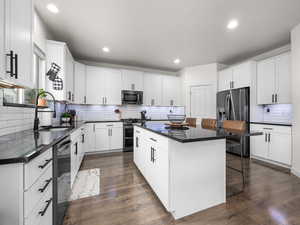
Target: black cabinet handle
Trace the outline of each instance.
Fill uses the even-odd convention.
[[[84,102],[86,105],[86,96],[84,96]]]
[[[10,77],[13,77],[13,66],[14,68],[13,61],[13,57],[14,59],[13,53],[14,55],[13,51],[10,51],[8,55],[7,53],[6,56],[8,56],[10,61],[10,68],[7,72],[6,70],[6,73],[10,74]]]
[[[265,142],[268,142],[267,135],[267,133],[265,133]]]
[[[272,103],[274,103],[274,94],[272,94]]]
[[[42,211],[39,211],[39,215],[44,216],[47,211],[48,208],[52,201],[52,198],[50,199],[46,201],[45,200],[46,206]]]
[[[75,146],[75,155],[79,154],[78,153],[78,143],[76,141]]]
[[[74,103],[74,93],[72,93],[72,100]]]
[[[18,54],[15,54],[14,58],[15,62],[14,60],[15,64],[15,71],[14,75],[15,79],[18,79]]]
[[[270,140],[271,134],[269,132],[268,137],[268,142],[270,142],[271,138]]]
[[[42,193],[43,193],[51,182],[52,180],[52,178],[49,179],[45,181],[46,183],[44,187],[37,190]]]
[[[136,137],[136,147],[138,148],[139,147],[138,142],[138,137]]]
[[[71,91],[68,91],[68,98],[67,96],[68,100],[72,101],[71,100]]]
[[[153,138],[151,138],[149,139],[155,142],[157,142],[157,140]]]
[[[44,169],[52,160],[52,158],[50,159],[45,160],[45,164],[37,166],[41,169]]]
[[[82,143],[86,142],[85,141],[85,136],[86,135],[82,134]]]
[[[156,150],[157,149],[153,148],[153,163],[154,163],[156,159],[155,158],[155,154]]]
[[[278,101],[278,96],[279,95],[275,94],[275,100],[276,104]]]
[[[150,159],[152,163],[153,161],[153,148],[151,146],[151,159]]]

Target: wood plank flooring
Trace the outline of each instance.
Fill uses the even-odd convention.
[[[245,191],[242,193],[227,199],[227,203],[192,215],[175,221],[169,213],[165,210],[133,163],[133,157],[132,153],[114,153],[100,156],[87,156],[84,160],[81,170],[100,168],[100,194],[96,196],[72,201],[65,219],[64,225],[274,225],[300,225],[300,179],[288,173],[277,170],[275,168],[267,167],[251,161],[246,160],[246,168],[247,174]],[[227,169],[227,187],[228,191],[240,190],[241,185],[241,177],[237,172]],[[238,157],[227,155],[227,163],[236,167],[240,166]]]

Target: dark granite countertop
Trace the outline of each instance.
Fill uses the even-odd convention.
[[[78,122],[73,125],[61,125],[69,128],[65,130],[54,130],[50,131],[44,130],[36,133],[32,130],[28,130],[7,135],[1,136],[0,139],[0,164],[19,163],[26,163],[47,150],[57,143],[62,140],[71,133],[82,126],[85,122]]]
[[[179,142],[184,143],[203,141],[222,139],[233,136],[252,136],[261,135],[264,133],[257,131],[259,132],[240,132],[235,130],[215,129],[217,130],[201,128],[203,127],[200,126],[196,127],[188,127],[190,128],[186,130],[178,129],[171,129],[167,128],[168,126],[163,123],[157,123],[147,122],[143,124],[135,124],[135,126],[151,131],[155,133],[169,138]]]
[[[291,123],[287,123],[273,122],[267,122],[261,121],[263,122],[250,122],[250,124],[257,124],[268,125],[283,126],[290,126],[291,128],[292,124]]]

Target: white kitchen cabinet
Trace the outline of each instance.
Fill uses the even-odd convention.
[[[86,74],[86,86],[87,104],[104,104],[105,90],[105,77],[103,71],[102,73],[102,68],[93,66],[87,66],[86,69],[87,73]]]
[[[113,122],[111,123],[93,123],[89,124],[87,132],[89,147],[86,151],[87,152],[95,152],[108,151],[122,149],[123,147],[123,123],[119,122]]]
[[[122,149],[123,147],[123,127],[114,127],[116,128],[111,128],[110,135],[110,149],[113,150],[118,149]]]
[[[170,207],[169,206],[169,159],[168,142],[167,138],[165,138],[153,133],[137,127],[134,127],[134,136],[135,140],[134,151],[134,161],[137,166],[141,171],[148,182],[158,197],[166,208]]]
[[[95,131],[95,150],[98,151],[106,151],[110,149],[110,129],[106,128],[97,128]]]
[[[74,65],[74,103],[79,104],[85,104],[86,102],[86,67],[85,65],[78,62],[75,62]]]
[[[233,73],[232,68],[227,68],[229,69],[225,69],[221,71],[219,71],[218,78],[218,90],[221,91],[227,90],[231,89],[231,85]]]
[[[86,134],[86,145],[85,152],[93,152],[95,148],[95,124],[91,123],[87,123],[85,126]]]
[[[5,79],[6,77],[5,60],[5,44],[4,46],[5,40],[5,0],[0,0],[0,54],[1,52],[0,61],[0,79]]]
[[[105,99],[105,104],[110,105],[121,105],[122,103],[121,99],[122,79],[121,71],[120,70],[104,68],[105,78],[105,94],[106,92]]]
[[[248,62],[242,63],[233,67],[233,73],[232,88],[239,88],[250,87],[251,85],[251,77],[255,68],[253,65],[255,64],[251,61],[246,61]]]
[[[47,72],[51,67],[51,63],[55,63],[62,68],[60,70],[57,75],[57,76],[62,79],[63,83],[63,90],[55,90],[53,86],[53,82],[47,79],[46,80],[46,90],[50,92],[55,96],[56,100],[73,102],[74,94],[74,63],[73,58],[66,44],[67,43],[52,41],[47,41],[46,47],[47,61],[46,59],[47,65]]]
[[[52,172],[53,170],[52,161],[50,161],[45,165],[46,160],[53,160],[52,159],[52,147],[27,163],[17,163],[0,165],[0,179],[3,181],[0,186],[0,196],[1,202],[0,206],[1,216],[1,225],[24,225],[47,225],[52,224],[52,217],[53,211],[51,202],[53,198],[52,181],[53,176]],[[39,212],[45,210],[44,216],[40,216]],[[45,185],[45,181],[49,181],[47,186]],[[45,207],[49,201],[49,207],[45,208]],[[45,190],[40,191],[41,187]]]
[[[265,60],[258,62],[257,67],[257,104],[271,104],[274,102],[275,84],[275,60],[274,58],[270,58]]]
[[[162,91],[163,101],[162,105],[165,106],[179,106],[181,103],[181,82],[180,77],[174,76],[169,76],[165,75],[162,79]]]
[[[262,125],[258,125],[254,124],[256,125],[251,125],[251,130],[255,131],[259,131],[263,132],[263,136],[255,136],[251,137],[250,147],[251,155],[254,158],[262,159],[267,161],[271,163],[275,162],[281,164],[285,166],[291,166],[291,135],[292,137],[291,131],[291,127],[280,126]]]
[[[251,79],[254,74],[255,64],[253,61],[248,61],[231,67],[226,69],[219,72],[218,85],[218,90],[221,91],[232,89],[242,88],[251,86]]]
[[[276,62],[276,83],[275,81],[276,86],[275,87],[276,103],[283,104],[291,103],[291,57],[290,52],[280,55],[275,58]]]
[[[32,67],[33,63],[33,39],[32,35],[33,29],[33,5],[32,0],[5,0],[5,51],[1,52],[3,54],[2,57],[6,57],[6,68],[5,70],[9,72],[5,74],[5,78],[9,81],[22,86],[33,88],[35,83],[35,80],[33,76],[33,71]],[[3,9],[1,6],[1,10]],[[3,7],[3,1],[2,4]]]
[[[87,66],[87,71],[86,76],[87,78],[86,83],[86,87],[87,103],[90,104],[117,105],[121,105],[121,98],[122,78],[120,70],[90,66]]]
[[[144,75],[144,105],[153,106],[161,106],[162,104],[162,75],[158,74],[146,73]]]
[[[70,102],[74,102],[75,98],[74,100],[75,95],[74,90],[74,60],[72,56],[72,55],[67,47],[65,48],[66,64],[66,72],[65,83],[65,87],[67,94],[67,100]]]
[[[291,134],[282,133],[276,132],[272,132],[270,133],[270,137],[269,144],[270,142],[269,151],[269,158],[274,161],[282,163],[287,165],[291,165]]]
[[[290,85],[291,80],[290,59],[290,54],[289,52],[277,56],[260,61],[257,65],[257,104],[274,104],[278,103],[283,104],[291,103],[291,95],[290,91],[291,83]]]
[[[143,91],[144,90],[143,85],[143,73],[142,71],[126,70],[122,70],[122,89],[125,90],[139,91]]]

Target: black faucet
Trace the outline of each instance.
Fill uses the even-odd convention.
[[[38,112],[53,112],[53,118],[56,118],[56,103],[55,103],[56,101],[54,95],[49,92],[44,91],[44,92],[39,93],[36,98],[35,106],[35,110],[34,127],[33,129],[36,133],[39,129],[39,123]],[[54,106],[54,110],[52,111],[38,111],[38,102],[39,96],[42,94],[48,94],[52,97]]]

